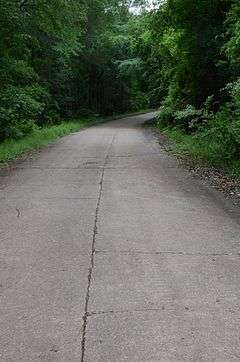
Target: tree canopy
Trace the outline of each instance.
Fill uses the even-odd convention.
[[[203,127],[208,128],[214,123],[215,130],[227,134],[231,143],[235,145],[234,152],[239,153],[240,135],[240,123],[239,118],[240,102],[240,5],[238,0],[157,0],[153,1],[109,0],[0,0],[0,140],[22,137],[36,127],[56,123],[63,118],[67,119],[84,114],[96,114],[107,115],[137,110],[150,107],[160,108],[159,120],[166,123],[180,126],[188,132],[195,132]]]

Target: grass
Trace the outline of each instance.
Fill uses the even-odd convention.
[[[27,136],[18,140],[10,139],[0,143],[0,165],[8,162],[15,159],[19,156],[23,154],[46,146],[53,141],[59,138],[81,129],[93,123],[86,119],[83,119],[75,121],[69,122],[64,122],[58,125],[47,127],[40,128],[35,130]]]
[[[164,135],[169,139],[173,141],[169,147],[169,151],[176,156],[190,160],[195,164],[212,167],[217,167],[215,168],[221,169],[228,175],[235,178],[240,178],[240,159],[227,158],[228,153],[225,149],[225,152],[222,144],[212,137],[210,138],[208,135],[199,133],[197,134],[187,134],[183,132],[180,128],[174,127],[176,128],[158,125],[157,127],[161,132]]]

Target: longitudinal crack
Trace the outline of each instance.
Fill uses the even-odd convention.
[[[135,255],[133,254],[153,255],[158,255],[183,256],[204,256],[208,257],[221,256],[236,256],[240,257],[240,252],[236,253],[218,252],[220,253],[210,253],[192,252],[194,253],[188,252],[184,252],[164,251],[159,251],[153,252],[155,251],[150,251],[128,250],[95,250],[95,253],[102,254],[130,254]]]
[[[98,228],[97,224],[98,224],[99,211],[102,195],[103,187],[103,183],[106,166],[108,161],[109,155],[110,150],[113,144],[115,139],[115,135],[114,135],[108,149],[105,159],[102,171],[101,178],[99,185],[100,185],[95,214],[93,233],[92,246],[88,276],[88,280],[87,289],[85,300],[85,306],[83,320],[82,334],[81,351],[81,362],[85,361],[84,360],[85,348],[86,337],[87,321],[89,315],[88,312],[88,307],[90,296],[90,290],[91,286],[92,276],[94,265],[95,248],[96,238],[98,232]]]
[[[115,310],[97,311],[92,311],[87,313],[87,316],[90,317],[97,315],[112,314],[122,314],[127,313],[144,312],[142,313],[149,312],[159,312],[164,310],[165,309],[164,305],[162,308],[145,308],[141,309],[125,310]]]

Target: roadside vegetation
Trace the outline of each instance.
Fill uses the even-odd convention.
[[[18,154],[18,150],[39,147],[47,141],[79,128],[86,121],[75,122],[74,119],[92,119],[131,112],[149,108],[159,108],[158,127],[171,137],[177,140],[176,151],[190,155],[195,159],[223,168],[235,176],[240,175],[240,4],[238,0],[137,0],[51,0],[0,0],[0,160],[7,160]]]
[[[214,167],[226,173],[226,175],[236,178],[240,178],[240,161],[239,157],[233,158],[230,157],[228,150],[224,149],[221,140],[216,139],[215,135],[209,136],[209,134],[204,132],[192,134],[186,134],[180,127],[162,126],[158,124],[158,127],[163,135],[165,135],[168,139],[172,141],[167,147],[168,151],[185,161],[190,162],[193,164],[205,167]]]
[[[160,8],[158,12],[154,13],[151,20],[153,25],[152,32],[155,36],[155,42],[151,50],[159,53],[160,65],[158,70],[162,95],[158,117],[158,128],[176,142],[171,146],[172,150],[178,154],[191,156],[193,160],[221,168],[234,176],[240,177],[240,5],[239,1],[234,1],[215,0],[211,1],[199,0],[167,0]]]
[[[132,112],[148,108],[153,106],[149,100],[144,81],[143,72],[143,63],[138,55],[135,46],[135,39],[138,35],[137,30],[141,21],[129,11],[131,1],[109,0],[97,0],[85,1],[67,0],[40,1],[26,0],[0,0],[0,142],[6,139],[18,139],[32,132],[36,126],[40,127],[58,124],[62,120],[69,120],[84,117],[108,116],[115,114]]]
[[[39,1],[27,0],[0,0],[0,148],[0,163],[5,162],[26,151],[40,147],[59,137],[81,128],[93,120],[114,115],[134,112],[151,106],[144,85],[142,74],[142,63],[134,48],[135,29],[137,19],[129,9],[131,2],[114,0],[68,0]]]
[[[81,129],[92,124],[86,119],[82,119],[82,120],[63,122],[59,124],[40,128],[36,127],[27,135],[18,139],[9,138],[0,143],[0,165],[9,162],[17,157],[29,152],[33,150],[39,149],[45,146],[59,138]]]

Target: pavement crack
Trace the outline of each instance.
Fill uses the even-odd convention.
[[[95,248],[97,233],[98,235],[98,225],[99,211],[102,197],[104,176],[109,157],[110,151],[111,148],[114,142],[116,135],[114,135],[108,148],[102,170],[101,177],[99,185],[99,190],[96,208],[95,211],[95,215],[93,233],[92,243],[92,247],[90,259],[90,264],[88,274],[88,279],[86,295],[85,300],[85,306],[84,311],[82,331],[81,352],[81,362],[83,362],[85,353],[86,341],[87,320],[89,315],[88,311],[88,307],[90,298],[90,290],[92,281],[92,277],[94,266],[94,258],[96,250]]]
[[[17,218],[20,218],[21,214],[20,209],[18,208],[16,208],[17,214]]]
[[[240,252],[238,253],[199,253],[182,252],[164,251],[163,252],[159,251],[154,252],[127,250],[119,250],[121,251],[115,250],[95,250],[96,255],[97,254],[130,254],[155,255],[164,255],[183,256],[207,256],[211,257],[218,256],[236,256],[240,257]]]
[[[157,155],[159,156],[159,152],[155,152],[153,153],[149,153],[139,154],[135,154],[119,155],[112,155],[108,157],[110,158],[138,158],[150,156]]]
[[[21,167],[20,166],[16,166],[13,170],[38,170],[42,171],[49,170],[58,170],[62,171],[69,170],[102,170],[104,166],[91,166],[93,167],[85,166],[67,167],[50,167],[32,166],[26,166],[28,165]]]
[[[92,311],[87,313],[88,318],[89,317],[97,315],[118,314],[128,313],[149,312],[159,312],[164,310],[164,307],[160,307],[162,308],[146,308],[127,310],[115,310],[97,311]]]
[[[61,197],[55,196],[57,197],[41,197],[41,201],[61,200],[70,200],[74,201],[79,200],[79,201],[86,200],[95,200],[95,198],[87,197]],[[0,201],[4,201],[5,200],[9,201],[10,200],[26,200],[26,197],[22,196],[18,197],[10,197],[6,196],[8,197],[0,197]],[[33,200],[32,194],[31,196],[31,200]]]

